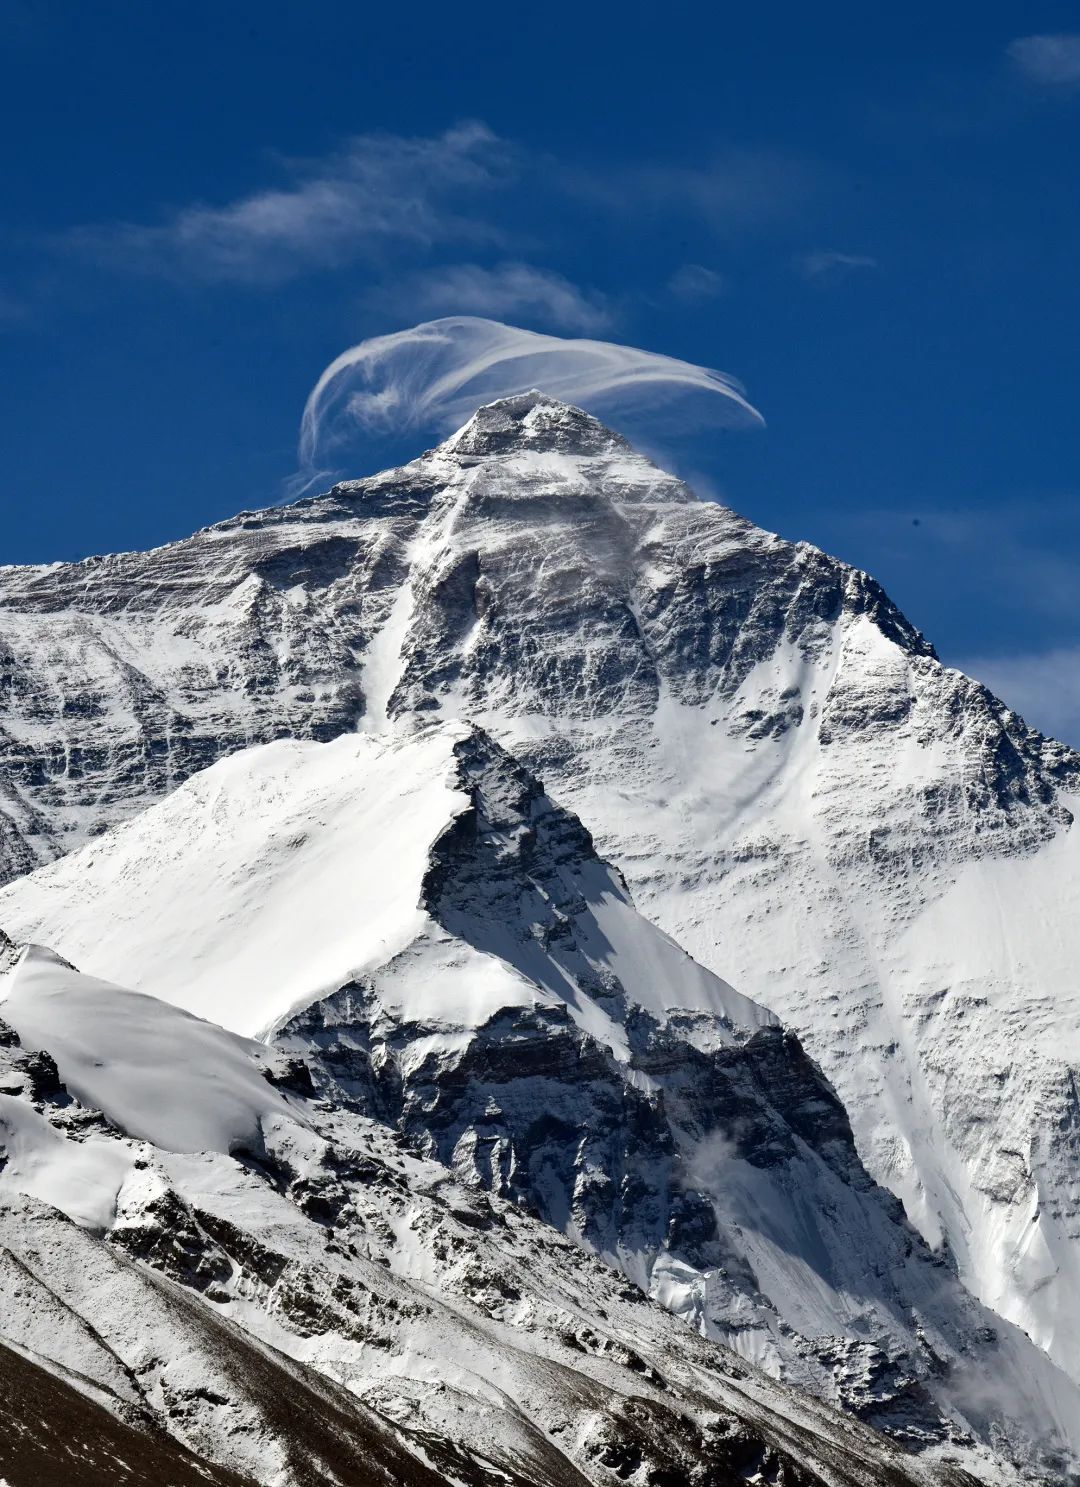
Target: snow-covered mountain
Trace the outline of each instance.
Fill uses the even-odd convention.
[[[11,877],[95,837],[225,754],[276,738],[331,739],[355,730],[404,732],[438,716],[476,719],[580,817],[647,915],[713,970],[797,1029],[842,1096],[866,1167],[899,1195],[931,1244],[946,1245],[972,1289],[1080,1380],[1080,1155],[1075,1093],[1080,871],[1072,798],[1080,789],[1080,757],[1036,734],[978,684],[944,667],[872,580],[804,544],[789,544],[691,493],[586,414],[534,394],[485,407],[448,442],[410,465],[284,508],[248,514],[156,551],[0,573],[0,845]],[[337,948],[318,944],[318,975],[295,984],[285,919],[264,918],[276,997],[247,1024],[231,1016],[248,993],[201,973],[233,938],[209,899],[199,923],[218,940],[184,947],[193,964],[158,956],[195,993],[221,998],[214,1012],[171,985],[148,987],[236,1027],[339,1043],[333,1019],[366,1028],[364,996],[327,1010],[327,1028],[288,1015],[296,1001],[335,989]],[[57,929],[123,952],[124,979],[135,984],[155,960],[154,929],[123,919],[121,891],[97,924],[49,871],[10,889],[0,919],[21,934],[67,901]],[[617,1063],[609,1005],[572,973],[543,1014]],[[694,971],[678,1031],[681,1067],[710,1014],[738,1025],[728,984]],[[394,828],[404,855],[377,867],[367,889],[394,897],[408,871],[411,814]],[[393,970],[400,1044],[415,1047],[409,954]],[[344,956],[354,980],[376,966],[378,911]],[[424,1097],[405,1079],[386,1110],[409,1129]],[[503,960],[499,946],[475,942],[446,909],[454,947]],[[310,895],[338,893],[330,842]],[[299,840],[320,797],[313,777],[311,801],[280,827]],[[456,978],[463,999],[497,994],[471,971]],[[476,1129],[476,1113],[450,1101],[446,1128]],[[656,1017],[639,979],[622,991]],[[753,1314],[754,1346],[773,1333]],[[246,912],[241,881],[228,912]],[[198,872],[183,887],[198,900]]]
[[[597,857],[587,831],[487,734],[455,722],[320,743],[285,741],[240,752],[197,776],[139,817],[0,892],[0,920],[20,939],[48,943],[89,975],[124,984],[245,1035],[258,1034],[308,1068],[327,1109],[378,1119],[473,1190],[484,1189],[541,1217],[711,1338],[918,1450],[947,1451],[982,1467],[982,1445],[1045,1472],[1045,1454],[1080,1449],[1080,1392],[1024,1335],[977,1304],[860,1165],[843,1108],[799,1044],[770,1014],[703,969],[636,911],[621,877]],[[1,1012],[31,1045],[49,1048],[74,1093],[136,1135],[193,1150],[258,1149],[250,1111],[263,1126],[281,1103],[252,1072],[245,1077],[243,1129],[222,1131],[234,1105],[213,1092],[237,1081],[194,1036],[224,1038],[206,1023],[177,1022],[170,1085],[144,1051],[140,999],[129,995],[113,1012],[79,991],[21,989],[37,963],[32,952]],[[159,1105],[169,1113],[165,1135],[146,1121]]]
[[[11,1486],[209,1482],[214,1487],[391,1486],[601,1487],[617,1481],[726,1486],[752,1481],[799,1487],[962,1487],[971,1480],[943,1459],[916,1461],[857,1422],[776,1383],[685,1326],[612,1271],[521,1210],[455,1179],[445,1167],[404,1154],[386,1126],[315,1097],[308,1068],[160,1001],[81,974],[49,951],[8,949],[0,1030],[0,1241],[0,1467]]]

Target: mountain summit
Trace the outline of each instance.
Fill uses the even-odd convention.
[[[0,840],[10,878],[88,842],[227,754],[284,737],[324,742],[355,731],[404,733],[438,719],[478,723],[580,819],[644,912],[705,965],[796,1029],[845,1102],[860,1158],[982,1301],[1028,1332],[1074,1380],[1080,1380],[1080,1130],[1074,1114],[1080,1019],[1080,840],[1073,822],[1080,756],[1039,734],[977,682],[947,668],[874,580],[805,543],[791,543],[694,494],[588,415],[535,392],[484,407],[456,435],[410,464],[284,507],[245,514],[153,552],[0,572],[0,647],[5,705],[0,722]],[[30,929],[29,891],[17,883],[0,898],[0,924]]]
[[[517,396],[501,399],[480,408],[467,423],[444,443],[443,450],[448,453],[481,457],[525,450],[576,455],[595,455],[628,452],[630,447],[624,438],[581,409],[562,402],[535,389]]]

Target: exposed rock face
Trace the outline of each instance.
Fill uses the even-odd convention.
[[[318,739],[442,714],[473,717],[512,749],[583,822],[632,886],[638,905],[698,957],[794,1026],[838,1090],[868,1169],[898,1193],[929,1241],[947,1245],[968,1283],[1080,1379],[1080,1215],[1074,1073],[1080,1063],[1080,849],[1072,819],[1080,759],[1038,735],[978,684],[945,667],[872,580],[803,543],[785,543],[663,474],[589,416],[532,394],[484,409],[457,435],[413,464],[287,507],[241,516],[165,549],[0,574],[0,847],[13,874],[84,841],[225,753],[281,735]]]
[[[0,1468],[13,1487],[52,1482],[274,1484],[278,1487],[433,1487],[452,1480],[467,1487],[597,1487],[634,1479],[678,1487],[732,1487],[754,1478],[791,1487],[965,1487],[973,1479],[943,1461],[917,1463],[864,1427],[782,1386],[685,1327],[611,1270],[511,1204],[464,1187],[440,1166],[404,1155],[384,1126],[304,1096],[310,1076],[259,1046],[187,1018],[173,1008],[78,975],[41,951],[32,951],[13,973],[5,1008],[18,1021],[57,1017],[57,1061],[74,1084],[114,1057],[105,1113],[87,1110],[63,1086],[38,1101],[19,1083],[26,1052],[12,1033],[0,1051],[0,1144],[6,1164],[0,1175],[0,1416]],[[155,1077],[170,1094],[193,1037],[219,1072],[221,1139],[212,1151],[177,1150],[182,1111],[152,1088]],[[111,1032],[136,1023],[142,1084]],[[253,1108],[259,1112],[255,1151],[235,1143]],[[90,1049],[65,1026],[69,1010],[92,1032]],[[96,1228],[85,1223],[88,1200],[107,1218]],[[154,1129],[155,1142],[118,1128],[121,1113],[132,1130]],[[109,1477],[108,1452],[123,1456]]]

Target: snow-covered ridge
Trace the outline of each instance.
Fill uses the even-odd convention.
[[[236,754],[189,781],[143,814],[78,851],[0,890],[0,921],[18,939],[48,943],[92,974],[150,991],[247,1036],[261,1036],[313,1001],[374,970],[438,953],[450,932],[472,947],[464,962],[443,965],[436,992],[398,977],[394,1012],[407,1022],[421,1017],[453,1031],[476,1028],[495,1013],[517,1004],[563,1006],[618,1056],[626,1057],[626,1033],[603,1009],[597,967],[635,1003],[662,1018],[673,1010],[708,1010],[738,1037],[776,1022],[774,1016],[721,981],[635,913],[624,882],[596,856],[580,824],[554,809],[537,784],[496,745],[465,725],[454,723],[396,733],[345,735],[326,745],[288,739]],[[449,881],[438,870],[444,842],[483,829],[496,854],[508,855],[520,837],[547,840],[548,872],[532,903],[515,900],[492,911],[489,873],[475,882]],[[565,920],[559,898],[576,917],[572,951],[544,942],[539,922],[553,913]],[[462,922],[477,911],[481,921],[468,932]]]
[[[288,739],[228,758],[197,776],[145,814],[26,881],[43,912],[8,910],[9,927],[22,939],[50,943],[91,973],[168,997],[187,1010],[249,1036],[257,1035],[304,1002],[407,947],[424,926],[419,899],[431,841],[467,802],[452,788],[452,730],[386,746],[364,735],[346,735],[323,747]],[[43,907],[51,902],[70,916],[62,931]],[[72,872],[82,877],[82,890],[72,892]],[[367,842],[371,850],[358,855],[355,842]],[[183,865],[185,882],[176,883],[176,866]]]

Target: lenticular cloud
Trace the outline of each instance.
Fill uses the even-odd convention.
[[[395,333],[366,340],[342,353],[324,370],[308,397],[302,420],[299,451],[302,466],[310,473],[358,434],[424,427],[448,428],[467,419],[479,404],[535,388],[595,412],[679,403],[696,421],[761,422],[760,415],[746,400],[738,383],[724,373],[652,352],[600,340],[563,338],[529,331],[484,318],[458,316],[438,319]]]

